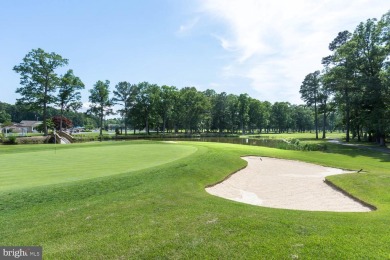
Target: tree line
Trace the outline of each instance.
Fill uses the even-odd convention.
[[[160,86],[146,82],[134,84],[125,81],[117,83],[111,93],[109,80],[97,81],[89,91],[89,98],[90,106],[87,113],[77,113],[82,105],[80,91],[86,87],[79,77],[75,76],[71,68],[63,75],[57,75],[56,69],[68,64],[68,60],[55,53],[47,53],[41,49],[35,49],[26,55],[22,63],[13,69],[20,74],[20,87],[15,90],[21,95],[15,105],[0,103],[0,122],[11,121],[19,121],[25,119],[41,119],[43,123],[43,131],[47,134],[48,119],[58,115],[61,119],[64,115],[71,119],[74,125],[84,125],[99,126],[101,135],[104,124],[103,120],[106,116],[114,114],[113,105],[121,106],[117,112],[121,116],[126,135],[127,129],[144,130],[149,134],[151,130],[164,133],[183,131],[187,133],[202,132],[212,132],[237,134],[270,132],[309,131],[314,128],[314,109],[307,106],[291,104],[287,102],[276,102],[272,104],[267,101],[260,101],[245,94],[236,95],[224,92],[218,93],[211,89],[200,91],[193,87],[186,87],[179,89],[174,86]],[[337,113],[333,112],[332,116],[324,122],[324,129],[333,130],[339,125]]]
[[[134,84],[124,81],[115,85],[112,98],[110,98],[109,81],[98,81],[92,90],[89,101],[93,104],[91,108],[100,119],[112,113],[111,107],[116,104],[122,108],[118,110],[123,119],[126,135],[129,124],[134,129],[144,129],[148,133],[152,130],[163,133],[183,131],[187,133],[202,132],[235,133],[260,133],[264,131],[274,131],[278,132],[311,130],[313,126],[313,110],[305,106],[292,105],[287,102],[276,102],[272,104],[267,101],[262,102],[245,94],[235,95],[224,92],[218,93],[211,89],[200,91],[193,87],[186,87],[179,89],[174,86],[160,86],[146,82]]]
[[[348,31],[341,31],[329,45],[330,55],[322,59],[323,69],[308,74],[305,78],[300,89],[301,96],[308,106],[314,107],[315,121],[316,134],[318,139],[318,115],[322,115],[324,122],[331,111],[338,110],[346,130],[346,141],[349,142],[351,134],[360,141],[364,136],[370,141],[374,141],[383,146],[390,131],[390,12],[387,12],[380,20],[374,19],[369,19],[365,22],[361,22],[352,33]]]
[[[89,98],[90,106],[87,113],[93,120],[97,121],[102,135],[103,119],[107,116],[113,114],[113,106],[117,105],[121,107],[118,111],[122,118],[126,135],[129,126],[135,130],[145,129],[148,134],[151,130],[159,132],[173,132],[184,131],[189,133],[206,131],[224,133],[251,133],[274,130],[278,132],[311,130],[313,127],[312,119],[313,115],[312,109],[302,106],[292,105],[287,102],[277,102],[273,104],[266,101],[262,102],[245,94],[236,95],[223,92],[217,93],[211,89],[200,91],[193,87],[186,87],[179,89],[174,86],[160,86],[146,82],[134,84],[124,81],[116,84],[113,92],[111,93],[109,80],[102,81],[98,80],[89,91]],[[15,90],[22,96],[17,101],[15,106],[2,103],[1,106],[5,108],[0,115],[0,121],[10,120],[4,112],[9,110],[8,116],[14,119],[24,115],[38,119],[38,114],[43,122],[43,128],[46,135],[47,133],[48,118],[59,114],[61,119],[64,115],[70,115],[78,119],[78,124],[87,122],[85,116],[79,117],[76,111],[81,108],[81,90],[85,88],[84,83],[70,69],[63,75],[58,75],[55,70],[68,64],[68,60],[55,53],[48,53],[41,49],[34,49],[25,56],[22,63],[12,69],[20,75],[20,87]]]
[[[218,93],[211,89],[200,91],[193,87],[186,87],[179,89],[174,86],[160,86],[146,82],[134,84],[124,81],[116,84],[113,92],[111,93],[109,80],[102,81],[98,80],[89,91],[89,98],[90,106],[87,114],[92,116],[94,120],[98,119],[98,124],[102,132],[104,118],[114,113],[112,108],[115,104],[121,107],[118,111],[122,118],[126,135],[129,127],[135,130],[145,129],[148,134],[151,130],[159,132],[177,132],[182,130],[189,133],[205,131],[209,132],[230,133],[252,133],[266,131],[286,132],[290,130],[295,131],[304,131],[313,129],[313,110],[304,106],[293,105],[287,102],[277,102],[273,104],[267,101],[262,102],[245,94],[235,95],[224,92]],[[68,60],[55,53],[48,53],[41,49],[34,49],[25,56],[22,63],[14,67],[14,71],[20,74],[20,87],[15,90],[22,96],[17,101],[15,106],[2,103],[2,113],[9,111],[8,115],[15,119],[23,115],[36,118],[40,116],[42,121],[45,134],[47,134],[48,118],[59,114],[61,119],[64,114],[78,119],[78,123],[85,124],[86,120],[85,116],[80,117],[76,111],[82,106],[81,99],[81,90],[85,88],[84,83],[70,69],[63,75],[58,75],[55,70],[68,64]],[[0,123],[3,116],[3,122],[10,119],[0,113]]]
[[[90,106],[87,114],[95,120],[102,131],[104,118],[114,113],[113,105],[121,106],[117,112],[121,115],[126,135],[128,129],[163,132],[175,132],[182,131],[189,132],[248,133],[300,131],[315,130],[316,138],[322,127],[322,138],[326,138],[326,130],[342,129],[346,131],[346,140],[350,141],[350,135],[360,140],[365,137],[369,140],[375,140],[383,146],[390,131],[390,11],[379,20],[371,19],[359,24],[353,33],[346,31],[340,32],[329,45],[330,55],[322,59],[323,68],[308,74],[304,79],[300,88],[300,95],[307,105],[296,105],[285,102],[276,102],[260,101],[245,94],[235,95],[224,92],[218,93],[211,89],[200,91],[193,87],[178,88],[166,85],[160,86],[146,82],[132,84],[126,81],[117,83],[111,93],[109,80],[98,80],[89,91]],[[81,79],[74,75],[73,70],[69,70],[63,75],[58,75],[55,70],[68,64],[68,60],[55,53],[47,53],[41,49],[34,49],[25,56],[22,63],[14,67],[14,71],[20,74],[20,87],[15,91],[22,96],[17,100],[16,107],[28,108],[29,112],[41,114],[46,135],[47,133],[46,121],[53,105],[57,107],[60,115],[75,113],[81,106],[81,90],[85,88]],[[0,108],[0,122],[8,116]]]

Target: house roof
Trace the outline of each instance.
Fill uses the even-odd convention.
[[[34,121],[22,120],[20,123],[21,126],[24,127],[32,127],[42,124],[42,121]]]

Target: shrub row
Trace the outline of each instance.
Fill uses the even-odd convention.
[[[9,145],[24,144],[41,144],[48,143],[50,136],[45,136],[47,137],[42,136],[28,137],[22,137],[10,136],[2,139],[3,144]]]

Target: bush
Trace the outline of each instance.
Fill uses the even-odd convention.
[[[21,144],[43,144],[48,142],[48,139],[50,139],[50,136],[38,136],[34,137],[28,137],[18,138],[18,143]]]
[[[3,143],[6,144],[13,145],[17,144],[17,141],[15,136],[10,136],[4,140]]]
[[[47,119],[46,121],[46,125],[48,130],[50,129],[54,129],[55,126],[53,121],[51,119]],[[38,132],[44,132],[45,129],[43,127],[43,123],[39,125],[35,128]]]

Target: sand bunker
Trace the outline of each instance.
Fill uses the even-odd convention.
[[[237,172],[226,180],[214,186],[205,189],[209,193],[224,198],[249,204],[267,207],[289,209],[317,211],[356,212],[367,212],[372,210],[369,207],[365,206],[331,187],[324,182],[325,176],[348,173],[340,169],[330,168],[302,162],[264,157],[247,156],[242,158],[249,163],[246,168]]]

